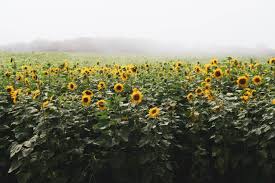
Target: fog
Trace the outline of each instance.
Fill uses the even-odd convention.
[[[15,51],[80,51],[102,53],[109,53],[164,54],[235,54],[274,55],[275,43],[275,16],[274,12],[275,2],[271,0],[188,0],[120,0],[95,0],[91,1],[85,0],[49,0],[45,1],[39,0],[10,0],[0,2],[0,50]]]

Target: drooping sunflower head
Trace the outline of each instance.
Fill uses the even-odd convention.
[[[97,88],[98,86],[98,90],[104,90],[106,87],[106,83],[102,81],[100,83],[99,81]]]
[[[126,81],[128,78],[128,74],[126,72],[122,72],[120,76],[123,81]]]
[[[223,74],[221,69],[217,68],[216,70],[215,68],[213,75],[214,77],[219,79],[220,78],[221,78]]]
[[[123,91],[124,89],[124,88],[123,84],[119,83],[115,84],[114,88],[115,92],[119,93]]]
[[[212,64],[205,64],[204,67],[206,72],[208,73],[210,69],[211,65]]]
[[[36,90],[32,92],[32,98],[35,99],[39,96],[40,96],[41,92],[40,94],[40,90]]]
[[[107,109],[106,106],[106,101],[104,100],[99,100],[98,102],[97,100],[97,105],[100,110],[106,110]]]
[[[11,97],[12,102],[15,104],[17,103],[17,95],[16,94],[12,94]],[[14,91],[14,93],[15,93],[15,92]]]
[[[87,95],[82,95],[82,99],[81,99],[83,107],[84,106],[89,106],[91,102],[91,96]]]
[[[94,95],[92,91],[90,90],[85,90],[82,92],[83,95],[87,95],[92,97]]]
[[[154,108],[150,108],[149,111],[149,117],[152,118],[157,118],[158,117],[160,113],[160,109],[157,107],[152,107]]]
[[[237,83],[238,85],[243,88],[247,87],[248,82],[248,78],[245,76],[240,76],[239,78],[238,76]]]
[[[256,76],[254,76],[253,79],[252,79],[254,84],[257,85],[261,84],[262,78],[258,75]]]
[[[44,109],[48,107],[49,103],[49,101],[47,100],[43,102],[42,105],[43,110]]]
[[[70,82],[69,84],[68,82],[67,88],[72,91],[74,91],[77,87],[77,86],[74,82]]]
[[[134,91],[131,95],[131,102],[134,104],[138,104],[142,102],[143,96],[141,92],[139,91]]]

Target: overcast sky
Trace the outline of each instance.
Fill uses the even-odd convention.
[[[224,46],[234,45],[250,47],[261,46],[275,47],[275,0],[164,0],[75,0],[0,0],[0,45],[17,42],[26,42],[38,39],[61,40],[82,37],[117,37],[146,38],[155,40],[172,41],[177,41],[189,45],[211,44]]]

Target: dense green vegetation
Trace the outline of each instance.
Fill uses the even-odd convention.
[[[0,183],[16,181],[20,183],[85,183],[90,182],[103,183],[108,182],[123,183],[216,182],[267,182],[272,183],[275,178],[275,122],[274,118],[275,90],[275,58],[241,58],[197,59],[138,57],[120,57],[83,55],[63,53],[37,53],[23,54],[1,53],[0,60]]]

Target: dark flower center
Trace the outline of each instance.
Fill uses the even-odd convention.
[[[217,77],[221,76],[221,75],[220,71],[216,71],[215,74]]]
[[[98,104],[100,107],[104,107],[104,102],[99,102],[99,104]]]
[[[133,97],[134,100],[139,100],[140,99],[140,95],[139,94],[135,94]]]
[[[245,84],[246,83],[246,79],[242,78],[244,79],[240,79],[239,82],[241,84]]]
[[[86,104],[88,102],[88,98],[84,98],[85,99],[83,100]]]
[[[91,92],[90,91],[86,91],[85,94],[87,95],[91,95]]]

